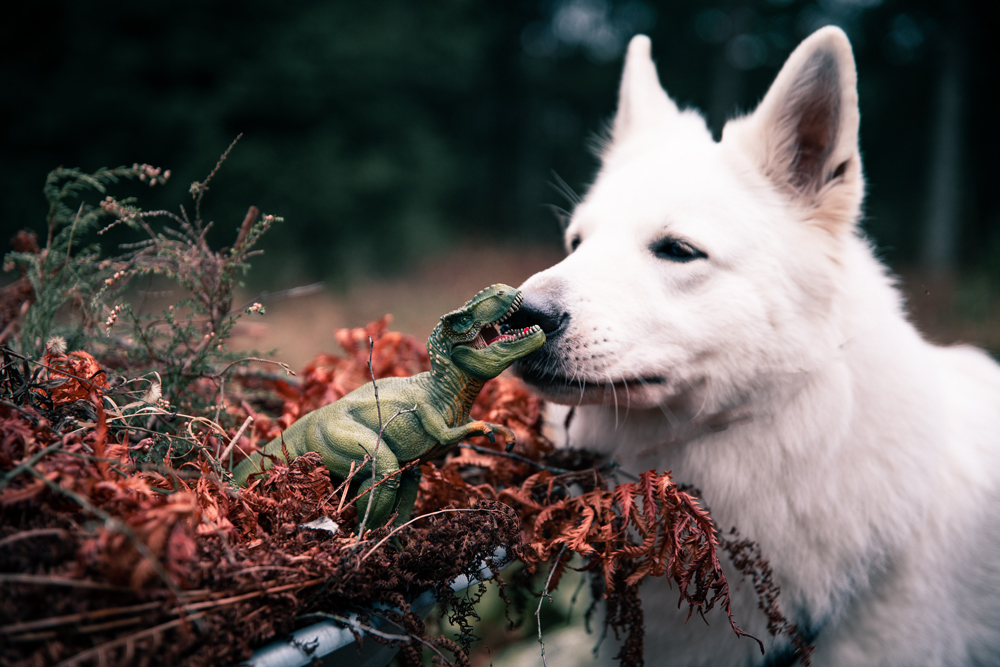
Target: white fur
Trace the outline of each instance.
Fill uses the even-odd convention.
[[[924,341],[905,318],[900,296],[857,228],[863,195],[854,61],[846,35],[836,28],[823,28],[797,47],[755,113],[727,124],[721,142],[714,142],[697,112],[679,110],[659,85],[647,37],[637,36],[629,47],[616,118],[597,179],[573,216],[565,238],[580,245],[558,264],[530,278],[520,289],[558,304],[568,316],[565,333],[551,341],[553,368],[573,381],[572,386],[538,385],[550,399],[577,407],[567,440],[614,456],[626,471],[672,470],[676,480],[700,488],[716,522],[758,542],[781,584],[780,606],[788,618],[817,632],[814,665],[1000,665],[1000,369],[985,354],[968,347],[938,348]],[[684,625],[676,590],[655,579],[644,587],[647,665],[743,665],[763,662],[755,643],[732,635],[721,611]],[[798,122],[796,103],[833,91],[835,132],[816,168],[802,176],[793,160],[812,126]],[[770,657],[788,645],[769,637],[751,587],[728,564],[736,621],[766,644]],[[649,246],[668,235],[707,253],[707,258],[682,263],[656,257]]]

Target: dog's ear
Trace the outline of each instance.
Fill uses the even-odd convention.
[[[668,96],[660,84],[655,65],[651,57],[651,41],[646,35],[637,35],[632,38],[628,47],[619,93],[618,107],[611,131],[612,143],[620,143],[628,137],[644,129],[658,125],[671,116],[679,113],[678,108]]]
[[[790,56],[759,106],[751,115],[728,123],[723,132],[723,143],[735,143],[755,161],[769,179],[809,209],[811,216],[832,232],[859,219],[864,187],[858,143],[859,114],[857,96],[855,63],[847,36],[837,27],[826,27],[817,31],[800,44]]]

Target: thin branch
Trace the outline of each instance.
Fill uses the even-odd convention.
[[[438,648],[421,637],[409,632],[401,625],[382,615],[377,616],[401,628],[408,634],[404,635],[393,634],[378,630],[371,626],[362,624],[355,619],[351,619],[335,614],[320,612],[315,612],[298,617],[301,619],[322,618],[333,620],[358,630],[389,641],[409,642],[415,640],[432,650],[448,665],[453,665]]]
[[[395,470],[385,476],[367,489],[361,492],[349,502],[355,503],[362,498],[371,493],[374,489],[406,471],[414,467],[420,463],[419,458],[414,460]],[[356,475],[363,467],[365,461],[371,460],[370,455],[366,454],[362,461],[362,465],[355,470]]]
[[[258,565],[223,575],[223,578],[231,578],[243,576],[260,571],[282,571],[296,573],[301,572],[298,569],[281,566],[271,565]]]
[[[207,191],[209,182],[212,180],[237,143],[243,137],[241,132],[227,148],[221,156],[213,169],[203,181],[197,184],[197,189],[195,195],[195,225],[200,231],[201,219],[201,203],[205,192]]]
[[[253,420],[253,416],[248,416],[245,420],[242,425],[233,437],[227,446],[222,452],[219,457],[220,462],[226,458],[233,449],[235,445],[247,427]]]
[[[366,490],[366,494],[384,481],[419,462],[419,459],[413,459],[407,466],[385,476],[383,479],[376,483],[376,456],[383,438],[384,431],[395,418],[401,415],[415,412],[418,409],[416,403],[413,408],[404,410],[402,409],[398,410],[380,429],[372,458],[372,485]],[[362,531],[366,526],[374,500],[374,494],[369,498],[364,517],[358,529]],[[362,497],[364,493],[358,495],[358,498]],[[376,403],[378,403],[377,394],[376,395]]]
[[[308,580],[259,590],[226,598],[184,605],[180,609],[186,613],[193,611],[198,611],[226,606],[258,597],[274,594],[290,590],[298,589],[323,583],[325,582],[325,578],[315,578]]]
[[[59,528],[38,528],[40,529],[27,530],[10,535],[0,540],[0,547],[25,539],[47,536],[56,536],[65,538],[70,535],[66,530]]]
[[[43,363],[26,356],[16,353],[8,347],[4,347],[2,351],[40,367],[48,370],[53,373],[75,379],[88,385],[94,385],[94,377],[104,372],[102,369],[89,378],[82,378],[72,374],[64,370],[51,367]]]
[[[46,455],[58,449],[62,446],[62,441],[58,441],[41,450],[36,453],[6,473],[0,481],[0,490],[3,490],[9,482],[16,478],[18,475],[27,470],[31,470],[33,465]]]
[[[53,428],[46,422],[40,420],[39,415],[26,408],[25,406],[18,405],[5,399],[0,399],[0,404],[17,411],[21,413],[24,418],[30,421],[33,427],[45,429],[51,433],[58,436],[64,435]]]
[[[356,462],[352,460],[350,464],[350,467],[348,475],[338,488],[333,491],[332,497],[338,492],[342,491],[336,514],[340,514],[344,506],[349,488],[349,484],[359,469],[364,466],[368,459],[367,455],[356,469]]]
[[[458,447],[472,450],[485,455],[490,455],[508,458],[528,464],[540,469],[548,471],[558,475],[578,472],[582,472],[552,466],[548,466],[517,454],[485,448],[469,443],[460,443]]]
[[[324,286],[324,282],[316,282],[306,285],[299,286],[275,292],[262,291],[254,298],[246,302],[238,308],[230,312],[232,313],[241,312],[254,303],[272,301],[280,299],[286,299],[297,298],[311,295],[322,291]]]
[[[133,614],[140,612],[152,610],[162,606],[164,602],[154,601],[140,604],[93,610],[74,614],[52,617],[31,621],[20,622],[0,627],[0,636],[7,636],[21,632],[43,629],[63,625],[80,623],[128,613]]]
[[[259,209],[255,206],[251,204],[240,228],[237,238],[232,247],[233,251],[237,251],[244,242],[252,226],[256,220],[259,214]]]
[[[375,612],[371,614],[399,628],[403,629],[408,634],[410,638],[414,639],[430,649],[439,656],[445,665],[453,665],[436,646],[417,635],[408,632],[404,626],[398,622],[384,615]]]
[[[297,617],[301,620],[305,620],[313,618],[319,618],[333,620],[343,624],[390,641],[396,641],[409,642],[411,637],[407,635],[398,635],[384,632],[363,624],[357,621],[336,614],[321,612],[314,612]]]
[[[376,484],[377,464],[377,455],[383,439],[384,431],[393,420],[400,415],[417,411],[417,405],[407,410],[399,410],[383,425],[377,385],[373,371],[372,358],[374,344],[371,336],[368,337],[370,347],[369,352],[368,367],[373,385],[379,425],[379,431],[374,451],[371,455],[372,463],[372,473],[370,490],[375,488]],[[374,502],[374,493],[369,498],[363,518],[358,527],[359,536],[363,534],[367,526],[367,522]]]
[[[101,623],[80,626],[76,629],[79,634],[89,634],[107,631],[129,626],[133,626],[137,624],[142,623],[144,619],[137,617],[129,617]]]
[[[71,226],[67,244],[66,256],[63,265],[63,270],[65,271],[69,264],[71,252],[73,237],[77,225],[82,214],[85,203],[81,202],[80,206],[78,210]]]
[[[374,488],[377,468],[377,455],[381,442],[383,430],[383,425],[377,385],[373,370],[372,359],[374,343],[372,337],[368,337],[370,347],[369,352],[368,367],[372,381],[379,425],[379,435],[377,439],[374,451],[371,455],[372,461],[372,488]],[[359,536],[363,535],[366,527],[370,512],[374,499],[374,493],[369,498],[364,516],[358,528],[358,532]]]
[[[286,363],[278,361],[255,357],[244,357],[230,363],[220,371],[214,374],[205,377],[219,378],[225,374],[232,366],[246,362],[257,362],[271,364],[279,366],[285,371],[287,375],[295,376],[296,374]]]
[[[123,592],[130,592],[131,588],[86,580],[64,577],[11,573],[0,573],[0,582],[79,588]]]
[[[163,606],[163,602],[154,601],[135,605],[93,610],[74,614],[17,623],[0,627],[0,636],[9,636],[22,632],[98,620],[103,618],[152,610]],[[325,581],[319,577],[310,580],[263,589],[221,599],[190,603],[163,611],[170,615],[186,615],[192,612],[201,612],[201,616],[212,610],[267,595],[274,594],[318,584]],[[64,585],[94,582],[80,582],[76,580],[59,580],[55,578],[33,577],[31,583],[39,579],[45,579],[45,583]],[[111,627],[111,624],[78,628],[80,632],[94,632]],[[271,568],[258,567],[235,573],[232,576],[260,569],[277,569],[291,571],[297,571],[290,568],[271,567]],[[110,622],[114,624],[142,622],[140,617]],[[125,588],[99,586],[95,585],[90,587],[108,588],[112,590],[132,590]],[[10,580],[14,575],[2,575],[1,580]],[[189,591],[185,597],[189,597],[199,591]],[[28,575],[20,575],[19,582]],[[188,618],[194,618],[200,615],[196,614]]]
[[[541,656],[543,667],[546,667],[545,654],[545,647],[542,635],[541,620],[540,616],[542,604],[546,598],[551,602],[552,598],[549,593],[549,589],[553,575],[559,567],[562,558],[568,545],[564,544],[561,549],[551,568],[543,590],[540,596],[539,603],[535,613],[538,631],[538,642],[541,646]]]
[[[67,667],[80,664],[89,659],[101,656],[104,652],[175,627],[182,624],[186,624],[205,616],[208,612],[201,612],[196,614],[164,623],[147,629],[97,646],[77,654],[57,664],[56,667]]]

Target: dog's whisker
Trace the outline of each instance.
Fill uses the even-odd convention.
[[[575,207],[582,201],[582,197],[553,169],[551,173],[553,180],[550,184],[557,192],[565,197],[569,201],[571,205]]]
[[[601,401],[601,405],[606,405],[610,402],[606,399],[608,399],[609,387],[606,383],[601,383],[600,387],[603,386],[603,393]]]
[[[671,409],[664,403],[660,402],[656,404],[667,420],[671,430],[676,430],[679,426],[679,421]]]
[[[689,420],[693,422],[704,412],[708,403],[710,392],[705,389],[702,394],[701,404],[696,412],[690,416]],[[698,396],[698,388],[687,378],[681,376],[680,380],[689,390],[691,396]],[[710,379],[706,378],[706,383],[710,382]]]
[[[572,214],[572,213],[561,207],[556,205],[548,205],[545,207],[549,208],[555,216],[559,225],[561,231],[565,231],[569,224]]]
[[[611,388],[613,396],[614,401],[615,413],[615,430],[617,431],[619,427],[618,401],[617,396],[615,385],[610,375],[606,373],[606,377]]]
[[[675,427],[675,421],[672,414],[666,406],[660,401],[656,401],[657,405],[663,413],[665,417],[667,417],[669,425],[673,428]],[[652,386],[646,379],[641,376],[637,378],[638,383],[644,387],[648,387]],[[628,391],[628,386],[626,383],[626,388]]]
[[[696,420],[705,410],[707,405],[708,405],[710,392],[706,389],[703,395],[701,404],[696,412],[692,417],[692,421]],[[688,386],[691,387],[692,391],[696,391],[694,387],[688,382]],[[706,379],[706,383],[710,382],[710,379]]]
[[[622,382],[625,388],[626,392],[626,413],[623,422],[627,421],[629,415],[630,409],[630,392],[627,380],[623,375],[622,377]]]

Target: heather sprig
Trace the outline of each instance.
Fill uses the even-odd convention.
[[[100,249],[88,239],[107,217],[117,214],[128,215],[131,202],[121,202],[121,211],[110,211],[106,199],[95,204],[86,198],[88,193],[106,194],[107,188],[125,179],[145,179],[151,186],[165,182],[170,174],[146,164],[131,167],[103,168],[91,173],[76,169],[59,167],[48,174],[43,191],[48,205],[45,246],[38,252],[10,252],[4,259],[4,270],[19,270],[29,279],[34,295],[34,301],[24,314],[16,341],[21,352],[28,356],[37,357],[44,353],[44,343],[57,333],[63,336],[71,346],[78,346],[100,318],[100,306],[87,297],[98,290],[111,271],[110,264],[101,260]],[[66,325],[57,325],[56,315],[69,304],[79,311],[79,321]],[[155,171],[155,177],[146,176]]]
[[[17,269],[29,279],[33,292],[13,329],[20,328],[10,339],[11,348],[28,358],[39,359],[45,351],[45,342],[58,338],[70,349],[89,349],[107,369],[121,373],[123,382],[155,372],[162,401],[178,412],[204,416],[214,423],[225,419],[225,375],[242,362],[259,359],[228,350],[227,341],[239,317],[264,311],[261,306],[233,309],[233,293],[250,266],[250,259],[261,252],[255,247],[265,232],[282,219],[250,207],[230,247],[213,248],[206,237],[213,224],[202,217],[202,204],[210,183],[235,145],[233,141],[206,178],[192,185],[193,214],[182,205],[177,211],[143,209],[136,197],[118,198],[108,189],[126,178],[156,186],[168,182],[172,172],[145,163],[87,173],[77,169],[58,168],[49,174],[43,191],[49,204],[46,240],[41,250],[8,253],[4,263],[7,270]],[[167,280],[178,287],[182,297],[155,314],[130,303],[138,279]],[[139,239],[119,246],[117,254],[105,255],[93,239],[120,225],[139,233]],[[142,428],[165,433],[171,431],[164,413],[142,415]],[[175,456],[184,443],[168,439],[163,441]],[[136,428],[140,423],[129,417],[128,424]],[[153,451],[152,458],[166,453]]]

